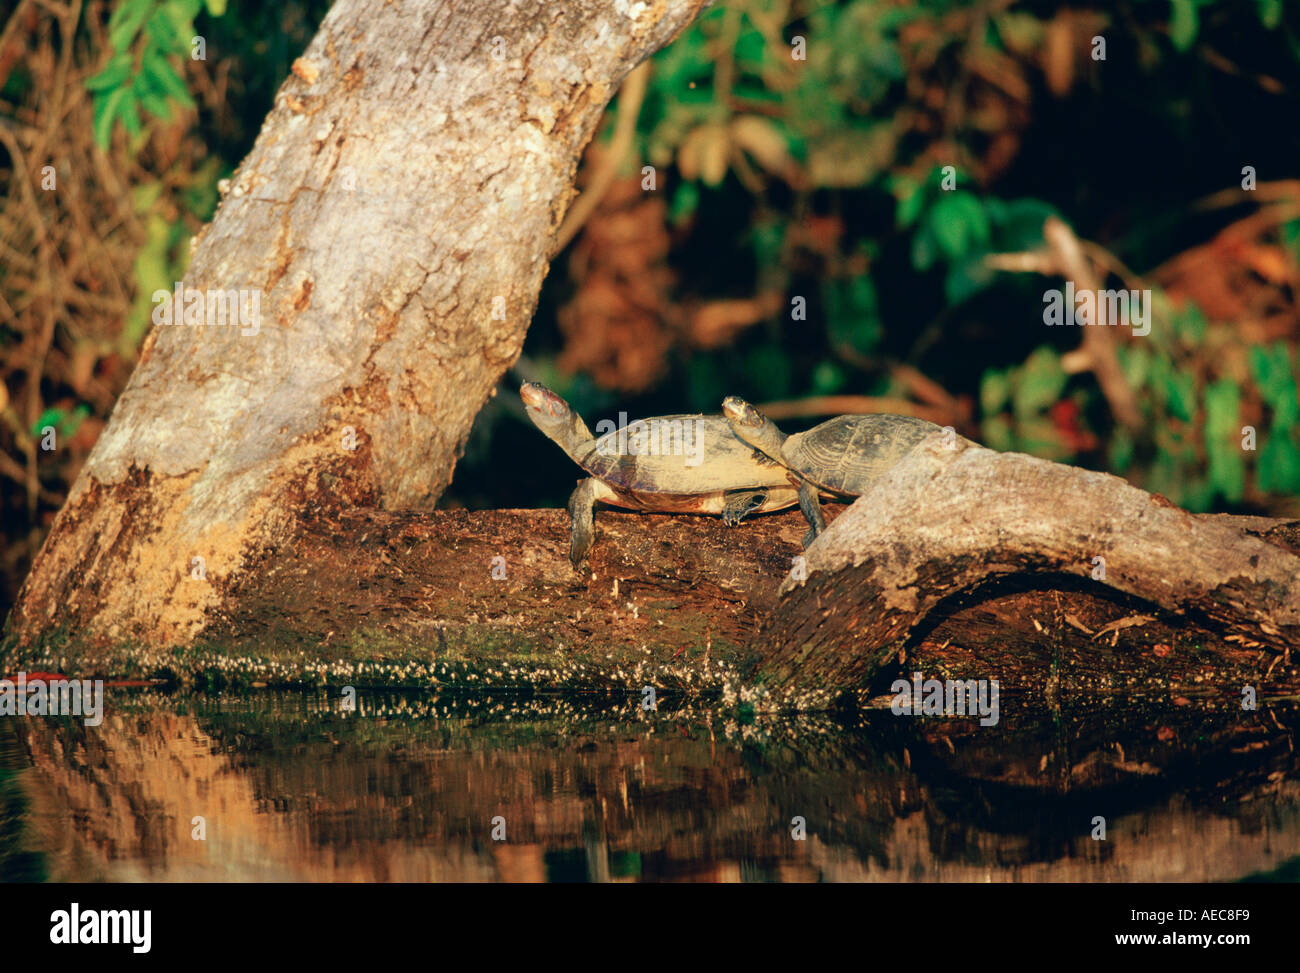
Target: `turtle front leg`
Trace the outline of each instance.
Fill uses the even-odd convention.
[[[803,539],[803,545],[806,549],[819,534],[825,530],[826,526],[821,509],[818,489],[807,482],[802,482],[799,487],[798,496],[800,509],[811,526]]]
[[[753,490],[741,490],[729,491],[724,494],[724,504],[722,514],[724,524],[730,527],[738,525],[745,516],[761,508],[767,501],[770,492],[765,488]]]
[[[571,530],[570,561],[575,569],[585,560],[594,542],[595,537],[594,516],[594,507],[602,492],[600,481],[590,478],[580,482],[569,498],[568,508],[571,518]]]

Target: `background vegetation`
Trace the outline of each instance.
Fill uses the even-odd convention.
[[[563,503],[577,472],[526,420],[514,392],[520,377],[548,382],[590,419],[716,409],[727,393],[764,403],[792,429],[847,409],[911,412],[948,424],[990,445],[1116,472],[1187,507],[1300,515],[1300,311],[1300,7],[1277,0],[1124,0],[1066,5],[1008,0],[724,0],[625,85],[578,176],[600,199],[553,265],[518,369],[481,415],[444,505],[527,506]],[[127,378],[148,325],[149,295],[184,275],[191,237],[214,212],[217,185],[248,151],[279,85],[329,4],[159,0],[47,4],[18,0],[0,21],[0,498],[5,536],[3,611]],[[1084,329],[1043,326],[1043,292],[1067,278],[1153,291],[1155,319],[1146,339],[1113,327],[1099,349],[1080,348]],[[1069,266],[1043,236],[1049,216],[1080,242],[1081,261]],[[1122,376],[1118,387],[1099,380],[1107,357]],[[57,429],[58,449],[41,451],[43,430]],[[1257,449],[1242,450],[1244,425],[1257,429]],[[192,59],[192,36],[204,37],[206,60]],[[45,165],[56,171],[57,191],[42,189]],[[1254,191],[1241,190],[1245,166],[1257,175]],[[806,302],[806,320],[792,318],[792,298]]]

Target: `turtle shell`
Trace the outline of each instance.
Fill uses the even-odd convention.
[[[640,420],[596,438],[578,461],[586,471],[615,488],[639,494],[668,494],[689,496],[755,487],[790,485],[790,477],[782,465],[766,457],[738,439],[722,416],[673,415]]]
[[[927,435],[940,429],[936,424],[914,417],[884,414],[838,416],[804,432],[789,436],[783,447],[783,457],[791,468],[816,485],[833,492],[851,496],[862,495],[872,481],[882,475],[896,464]]]

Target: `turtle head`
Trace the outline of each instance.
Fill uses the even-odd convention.
[[[723,402],[722,407],[723,413],[735,435],[744,442],[776,461],[782,462],[782,447],[787,437],[764,415],[752,405],[739,397],[729,396]]]
[[[520,396],[532,422],[549,435],[551,428],[561,426],[567,423],[572,411],[566,402],[558,395],[539,383],[524,383],[520,389]]]
[[[563,448],[570,456],[575,457],[582,447],[590,444],[593,438],[583,421],[560,396],[539,383],[524,383],[520,389],[520,395],[530,420],[547,436]]]

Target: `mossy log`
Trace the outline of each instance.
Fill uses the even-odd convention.
[[[194,641],[176,646],[132,646],[110,637],[80,635],[69,644],[14,647],[6,668],[51,668],[119,677],[175,676],[184,680],[217,670],[249,682],[401,685],[460,684],[470,688],[639,692],[644,686],[689,693],[734,692],[758,706],[822,709],[851,698],[867,703],[900,674],[999,680],[1003,692],[1156,694],[1169,698],[1237,695],[1248,684],[1262,697],[1289,695],[1300,686],[1289,655],[1297,636],[1300,522],[1192,515],[1109,476],[971,446],[922,446],[853,506],[829,505],[832,525],[806,553],[799,546],[806,527],[798,512],[755,517],[731,529],[716,518],[599,511],[595,549],[580,572],[567,562],[569,518],[562,509],[403,513],[353,507],[324,480],[303,502],[307,513],[291,538],[230,576],[209,580],[211,609]]]

